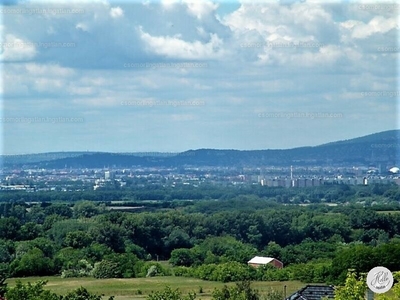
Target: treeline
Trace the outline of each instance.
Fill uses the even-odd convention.
[[[178,184],[174,187],[170,186],[164,186],[160,184],[129,184],[125,187],[121,188],[117,185],[111,184],[112,189],[101,189],[94,191],[90,189],[85,191],[65,192],[52,191],[44,192],[33,192],[3,191],[0,195],[0,202],[52,202],[56,201],[69,202],[74,202],[84,200],[108,202],[113,201],[140,201],[153,200],[170,202],[176,200],[230,200],[237,197],[250,197],[260,200],[268,200],[272,202],[286,204],[315,203],[348,203],[361,202],[366,206],[383,203],[399,210],[400,192],[399,186],[395,185],[386,185],[378,184],[367,186],[352,186],[343,184],[327,185],[316,187],[294,188],[272,187],[268,187],[257,185],[229,186],[206,184],[202,184],[198,187],[191,185]]]
[[[192,276],[210,280],[231,281],[246,279],[259,280],[283,280],[294,279],[309,282],[343,282],[348,267],[367,272],[373,266],[384,264],[395,271],[400,265],[400,213],[379,213],[369,208],[350,206],[328,207],[324,205],[315,205],[307,207],[277,205],[266,205],[260,208],[260,202],[244,199],[205,202],[200,205],[160,210],[156,212],[127,213],[109,211],[103,202],[78,201],[73,206],[57,203],[39,203],[28,207],[23,203],[8,203],[0,208],[0,267],[6,268],[10,276],[39,276],[60,274],[65,277],[93,276],[97,278],[128,277],[140,277],[162,275]],[[256,270],[247,266],[246,262],[255,255],[272,256],[282,261],[286,267],[282,270],[266,268]],[[153,260],[170,260],[174,268],[167,268]],[[213,209],[201,212],[207,202]]]

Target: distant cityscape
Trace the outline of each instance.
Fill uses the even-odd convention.
[[[173,187],[180,185],[187,185],[198,187],[203,184],[234,185],[259,185],[269,187],[283,187],[290,188],[313,187],[330,184],[366,185],[373,184],[389,184],[393,183],[400,185],[399,169],[395,167],[389,168],[361,167],[297,167],[289,166],[287,167],[267,167],[251,168],[229,167],[198,167],[176,168],[113,168],[107,167],[99,169],[80,168],[58,169],[23,169],[5,168],[0,171],[0,191],[15,190],[30,192],[45,191],[82,191],[108,189],[119,189],[128,186],[143,187],[149,185],[157,185]]]
[[[58,191],[62,192],[108,190],[144,188],[151,190],[151,186],[175,188],[181,186],[197,188],[203,185],[237,186],[244,185],[256,185],[268,187],[300,188],[342,184],[352,185],[395,184],[400,185],[400,175],[399,168],[400,130],[391,130],[345,141],[340,141],[318,146],[279,150],[241,151],[235,150],[200,149],[177,153],[166,153],[150,152],[136,153],[62,152],[20,155],[0,156],[0,190],[36,192],[41,191]]]

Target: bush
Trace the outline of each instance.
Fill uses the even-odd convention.
[[[73,268],[67,269],[62,271],[61,277],[63,278],[80,277],[86,277],[91,275],[93,270],[93,266],[87,261],[83,259],[78,262],[78,264]]]
[[[52,259],[45,257],[43,252],[39,248],[34,248],[30,250],[19,259],[14,260],[10,265],[10,269],[12,272],[12,276],[37,276],[54,275],[55,273],[54,263]]]
[[[98,279],[111,278],[118,278],[122,277],[118,264],[115,263],[107,260],[102,260],[101,262],[95,263],[92,273],[92,276]]]
[[[9,288],[5,295],[7,300],[22,300],[20,299],[29,300],[61,300],[61,297],[56,294],[49,291],[43,289],[44,285],[48,282],[44,281],[39,281],[34,284],[29,283],[27,284],[23,284],[18,280],[15,287]]]
[[[133,254],[129,253],[117,254],[113,253],[115,254],[107,255],[105,259],[118,265],[119,273],[123,275],[121,276],[124,278],[132,278],[137,277],[137,274],[140,273],[140,269],[144,262],[140,262],[137,256]]]
[[[192,274],[196,277],[205,280],[212,280],[213,273],[215,270],[217,266],[216,264],[210,264],[206,265],[202,265],[198,267],[194,270]]]
[[[153,277],[157,275],[157,267],[153,265],[153,266],[150,267],[147,272],[146,277]]]
[[[155,292],[150,294],[147,298],[149,300],[192,300],[196,299],[196,294],[194,293],[190,293],[186,296],[182,296],[182,294],[178,289],[172,290],[168,285],[163,291]]]
[[[171,271],[163,267],[161,264],[153,262],[147,262],[143,264],[142,263],[140,272],[137,277],[143,277],[162,276],[167,276],[171,275]]]
[[[256,278],[256,270],[253,268],[241,263],[235,262],[227,262],[229,263],[218,264],[220,265],[214,264],[202,265],[193,270],[189,268],[185,269],[183,267],[175,268],[175,275],[180,276],[193,276],[205,280],[228,282],[247,280],[252,280]],[[183,275],[176,275],[181,274]]]
[[[176,249],[171,252],[171,257],[169,261],[173,266],[184,266],[188,267],[194,264],[195,262],[195,255],[194,255],[192,250],[188,249]]]
[[[9,300],[73,300],[102,300],[102,296],[90,293],[85,288],[81,287],[73,291],[69,292],[64,296],[60,296],[48,290],[44,290],[44,286],[46,285],[47,281],[38,281],[37,283],[31,284],[32,283],[23,284],[19,281],[17,281],[16,286],[9,289],[6,294],[6,299]],[[107,300],[112,300],[115,298],[112,296]]]
[[[172,269],[175,276],[188,277],[194,276],[193,275],[193,269],[190,267],[176,267]]]
[[[258,300],[262,299],[258,291],[251,288],[251,285],[249,281],[242,281],[244,282],[236,283],[236,286],[230,287],[225,286],[220,290],[214,290],[213,295],[213,299],[218,300]]]
[[[102,296],[94,294],[93,294],[88,291],[83,287],[81,287],[69,293],[61,300],[102,300]],[[112,296],[107,300],[114,300],[114,297]]]
[[[225,263],[217,266],[213,272],[210,280],[216,281],[229,282],[246,280],[250,280],[254,278],[255,273],[255,269],[246,265],[236,262],[228,262],[230,263]]]

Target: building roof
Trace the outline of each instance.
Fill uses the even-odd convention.
[[[320,300],[325,297],[329,299],[334,299],[334,288],[333,286],[313,285],[307,285],[307,286],[296,292],[287,298],[285,299],[288,300]]]
[[[263,257],[255,256],[255,257],[251,259],[251,260],[247,262],[253,264],[267,264],[274,260],[274,258],[268,257]]]

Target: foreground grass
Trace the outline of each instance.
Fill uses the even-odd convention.
[[[167,276],[165,277],[141,278],[123,279],[105,279],[83,278],[38,277],[16,278],[7,279],[9,286],[14,286],[16,281],[20,280],[24,283],[31,282],[35,282],[39,280],[48,280],[46,288],[59,294],[64,294],[69,291],[77,288],[83,286],[92,292],[109,296],[114,295],[116,300],[129,300],[144,299],[153,291],[163,290],[167,285],[174,289],[179,288],[182,292],[186,294],[191,291],[195,291],[199,299],[211,299],[211,295],[214,289],[223,287],[224,283],[218,282],[206,281],[198,279],[182,277]],[[288,281],[286,282],[255,282],[251,285],[262,293],[270,288],[283,291],[285,284],[287,287],[287,296],[307,285],[297,281]],[[201,286],[203,293],[199,293]],[[232,285],[235,283],[230,283],[226,285]]]

